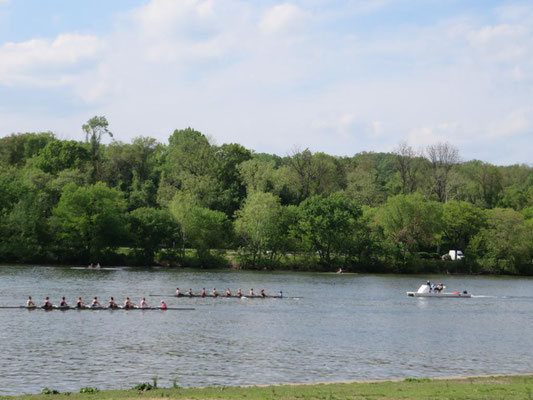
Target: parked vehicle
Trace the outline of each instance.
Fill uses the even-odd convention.
[[[461,250],[450,250],[448,254],[443,255],[442,258],[444,260],[460,260],[466,258]]]

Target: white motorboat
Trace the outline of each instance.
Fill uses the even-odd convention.
[[[461,292],[455,291],[457,292],[445,292],[431,291],[431,285],[425,284],[420,286],[420,288],[415,292],[407,292],[407,296],[414,297],[426,297],[449,298],[470,298],[471,294],[466,291]]]

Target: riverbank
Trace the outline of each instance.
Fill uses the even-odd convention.
[[[453,378],[421,379],[407,379],[399,381],[363,381],[339,383],[239,387],[181,388],[168,388],[154,389],[143,391],[134,389],[126,390],[94,391],[89,388],[85,388],[85,393],[76,393],[46,394],[0,397],[1,399],[20,400],[58,400],[67,398],[73,400],[136,399],[223,399],[231,400],[249,399],[335,399],[339,400],[346,399],[454,399],[458,400],[465,399],[473,400],[478,399],[533,399],[533,375],[506,375],[504,376],[485,376]]]

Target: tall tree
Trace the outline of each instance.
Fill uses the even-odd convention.
[[[415,150],[404,141],[399,143],[399,144],[394,152],[396,155],[396,167],[400,175],[402,187],[402,194],[411,194],[415,192],[417,185],[418,174],[420,166],[420,163],[418,159],[419,155]]]
[[[113,138],[113,134],[109,131],[108,126],[109,125],[105,116],[95,116],[87,121],[87,123],[82,125],[82,128],[86,135],[86,141],[90,146],[90,151],[93,168],[92,175],[93,183],[99,180],[101,173],[101,152],[100,147],[103,136],[108,135]]]
[[[427,157],[431,163],[432,168],[433,190],[439,201],[444,203],[448,201],[448,181],[450,172],[454,166],[460,161],[458,149],[454,146],[447,142],[431,145],[426,148]]]

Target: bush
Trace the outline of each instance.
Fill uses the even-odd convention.
[[[50,395],[59,394],[60,392],[56,390],[45,387],[42,391],[41,393],[45,395]]]
[[[146,391],[153,390],[154,388],[154,386],[149,383],[140,383],[132,388],[133,390],[142,391]]]
[[[80,393],[94,393],[99,392],[99,389],[98,389],[94,387],[85,387],[80,389]]]

